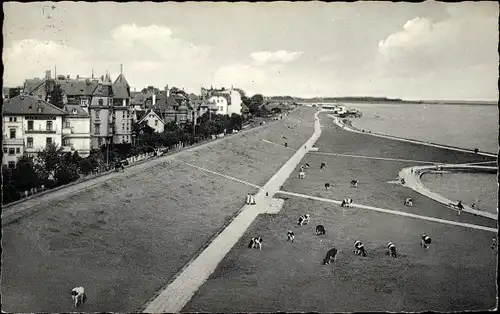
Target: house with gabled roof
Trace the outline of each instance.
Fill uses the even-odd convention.
[[[67,114],[67,112],[41,99],[28,95],[19,95],[6,101],[3,106],[3,149],[4,153],[2,163],[14,168],[17,160],[23,153],[34,156],[40,151],[44,149],[50,144],[54,144],[62,147],[63,119]]]
[[[164,132],[165,122],[153,109],[150,109],[150,111],[145,113],[141,119],[138,121],[138,125],[145,124],[152,128],[155,132],[160,133]]]

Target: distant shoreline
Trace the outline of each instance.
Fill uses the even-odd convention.
[[[310,104],[321,103],[336,103],[340,104],[345,103],[354,103],[371,104],[378,105],[376,104],[399,105],[403,104],[414,105],[446,105],[469,106],[479,106],[477,105],[486,106],[496,106],[499,104],[497,102],[489,101],[461,101],[463,102],[455,101],[412,101],[406,100],[372,99],[350,99],[346,98],[344,99],[339,98],[335,99],[322,99],[324,100],[316,99],[295,99],[295,102]]]

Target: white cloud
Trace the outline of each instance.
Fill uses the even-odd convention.
[[[254,52],[249,55],[256,63],[256,64],[261,65],[269,62],[273,62],[288,63],[293,61],[299,58],[304,52],[289,52],[285,50],[279,50],[274,52],[268,51],[264,51]]]
[[[86,76],[90,76],[92,69],[98,76],[108,71],[118,71],[120,63],[124,65],[124,73],[132,86],[140,89],[147,85],[163,86],[168,83],[177,85],[193,91],[198,91],[200,85],[209,83],[210,69],[204,66],[211,52],[211,47],[198,46],[188,41],[174,37],[173,32],[167,27],[155,25],[141,26],[134,24],[125,24],[111,30],[109,40],[97,42],[85,52],[70,46],[50,41],[46,42],[30,39],[15,42],[12,47],[4,52],[5,78],[6,84],[14,85],[21,84],[26,78],[43,76],[46,69],[53,69],[56,64],[58,73]],[[131,71],[132,75],[127,75],[127,69]]]

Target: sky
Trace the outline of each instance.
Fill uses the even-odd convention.
[[[151,85],[163,89],[166,85],[184,88],[187,92],[200,93],[200,87],[239,87],[248,94],[285,95],[302,97],[351,96],[368,96],[426,100],[498,100],[498,4],[491,2],[446,3],[428,1],[419,3],[365,2],[342,3],[306,2],[239,3],[201,2],[167,3],[65,2],[4,3],[3,48],[4,86],[20,86],[26,78],[44,77],[46,70],[57,70],[57,74],[90,77],[93,71],[97,77],[108,71],[114,80],[120,72],[120,63],[132,88],[138,90]]]

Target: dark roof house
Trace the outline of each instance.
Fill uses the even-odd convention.
[[[3,115],[53,115],[61,116],[67,114],[65,111],[47,102],[28,95],[19,95],[17,96],[5,101],[3,107]]]

